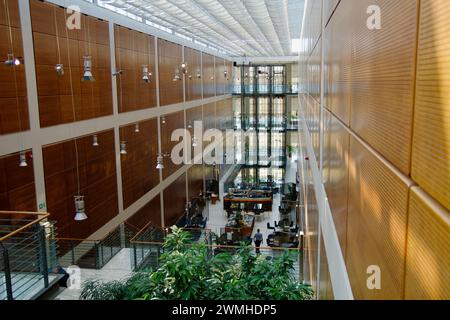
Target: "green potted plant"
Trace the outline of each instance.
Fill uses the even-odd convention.
[[[287,148],[289,158],[292,158],[292,155],[294,151],[294,147],[290,145],[288,145]]]

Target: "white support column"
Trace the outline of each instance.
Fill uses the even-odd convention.
[[[35,68],[34,50],[33,43],[33,39],[29,1],[19,1],[19,10],[21,25],[25,66],[25,72],[27,92],[30,127],[30,135],[33,160],[34,179],[37,207],[39,211],[47,211],[43,162],[42,147],[36,133],[40,130],[39,110]]]
[[[123,198],[122,172],[121,168],[120,140],[120,126],[116,123],[114,127],[115,156],[117,185],[118,203],[119,215],[123,213],[124,209]],[[111,70],[116,73],[115,41],[114,22],[109,22],[109,30],[110,50]],[[115,76],[111,75],[112,83],[112,92],[113,112],[113,116],[117,118],[119,114],[118,106],[117,83],[117,76],[121,76],[119,75]]]
[[[155,67],[156,94],[157,109],[161,107],[160,105],[159,74],[159,56],[158,37],[154,37]],[[158,151],[159,155],[162,151],[161,136],[161,120],[159,115],[157,118],[157,135]],[[164,229],[165,225],[164,206],[163,190],[160,190],[160,203],[161,221],[161,225]],[[159,170],[158,175],[159,173],[159,183],[161,184],[163,180],[162,170]],[[155,160],[155,167],[156,165],[156,158]]]

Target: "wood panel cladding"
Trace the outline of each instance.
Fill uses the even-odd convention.
[[[413,187],[410,196],[406,266],[405,289],[405,299],[433,299],[431,300],[440,299],[446,300],[450,299],[450,284],[449,280],[450,260],[450,253],[448,245],[450,242],[450,212],[439,204],[418,187]]]
[[[185,61],[187,65],[186,84],[186,91],[185,95],[186,97],[186,101],[190,101],[197,100],[202,98],[202,81],[201,70],[202,66],[201,59],[201,52],[184,46],[184,55]]]
[[[429,194],[450,211],[450,146],[449,142],[450,130],[450,110],[449,106],[450,92],[450,67],[449,60],[450,50],[448,43],[450,32],[447,24],[450,17],[450,2],[443,0],[435,1],[422,1],[421,7],[418,52],[418,61],[416,81],[416,93],[414,119],[414,131],[412,151],[412,178]]]
[[[0,64],[0,135],[29,130],[29,120],[27,96],[25,77],[25,65],[26,61],[23,60],[24,55],[22,41],[21,29],[18,5],[18,0],[5,0],[0,2],[0,56],[2,60]],[[8,54],[11,54],[13,58],[18,58],[23,62],[19,65],[7,65],[2,63],[8,59]]]
[[[146,120],[135,124],[131,124],[120,128],[120,140],[125,142],[127,154],[121,154],[121,160],[122,184],[124,209],[128,208],[132,204],[159,184],[159,173],[156,167],[156,162],[158,149],[157,118]],[[140,131],[136,132],[137,127]]]
[[[183,214],[186,202],[186,176],[187,175],[183,174],[163,191],[164,203],[164,225],[167,227],[174,225]]]
[[[327,70],[325,80],[327,91],[325,95],[325,106],[348,126],[350,125],[351,91],[352,43],[352,25],[347,22],[351,20],[352,12],[348,10],[341,4],[336,10],[335,14],[329,23],[325,30],[325,51],[324,62]]]
[[[345,258],[346,246],[347,224],[347,216],[348,186],[349,168],[348,163],[350,135],[341,123],[331,113],[325,112],[326,125],[324,136],[324,153],[323,160],[324,168],[325,188],[337,233],[342,252]]]
[[[354,131],[406,175],[410,174],[410,164],[413,108],[417,26],[418,1],[386,0],[351,0],[341,2],[341,12],[346,11],[351,15],[352,43],[352,56],[351,77],[352,81],[351,98],[351,126]],[[376,31],[367,29],[367,8],[371,5],[378,5],[382,13],[382,28]]]
[[[179,165],[174,163],[170,155],[172,151],[173,147],[177,145],[180,141],[171,141],[171,136],[173,132],[177,129],[185,129],[184,111],[164,115],[164,121],[160,120],[161,122],[161,149],[162,153],[168,154],[170,156],[164,158],[164,169],[162,169],[163,173],[163,179],[165,179],[171,175],[177,170],[181,168],[182,164]],[[156,156],[155,159],[156,162]]]
[[[102,132],[96,133],[99,145],[93,147],[93,135],[86,136],[43,147],[43,157],[46,194],[48,212],[52,215],[52,220],[56,221],[59,237],[86,238],[118,214],[117,187],[114,134],[113,129]],[[74,197],[78,192],[77,175],[79,179],[79,194],[85,196],[85,206],[88,219],[81,221],[74,221],[75,210],[74,203]]]
[[[33,160],[31,150],[25,150],[26,154],[28,166],[26,167],[19,167],[19,153],[11,154],[0,158],[0,211],[37,211],[34,181]]]
[[[228,128],[232,128],[233,124],[233,118],[232,99],[224,99],[226,100],[221,100],[217,102],[216,103],[216,128],[220,130],[224,131]]]
[[[87,15],[81,14],[81,28],[70,30],[66,27],[67,12],[64,8],[36,0],[30,0],[30,5],[33,35],[40,122],[42,127],[95,118],[112,114],[112,88],[108,22]],[[91,56],[92,62],[92,71],[95,81],[82,81],[84,70],[84,56]],[[64,69],[64,75],[58,74],[55,69],[56,64],[62,64]]]
[[[194,197],[198,197],[200,193],[204,191],[203,178],[203,165],[199,164],[198,165],[194,165],[188,169],[187,175],[188,181],[188,196],[189,200],[193,198]]]
[[[149,223],[155,226],[161,226],[161,208],[160,195],[158,195],[150,201],[139,210],[125,221],[133,227],[134,227],[135,231],[139,230],[145,227]]]
[[[117,86],[118,104],[119,112],[125,112],[155,107],[157,103],[156,98],[156,79],[155,56],[155,37],[117,25],[114,26],[115,34],[116,70],[120,70],[123,72],[116,77],[117,81]],[[144,70],[145,65],[147,69],[146,74],[148,78],[148,82],[143,80]]]
[[[202,67],[203,73],[202,77],[203,81],[203,98],[207,98],[215,96],[216,91],[215,84],[215,77],[214,56],[204,53],[202,53]]]
[[[384,161],[374,155],[352,136],[350,142],[349,176],[348,213],[347,244],[346,249],[346,265],[355,299],[402,299],[403,295],[407,218],[409,186],[404,179],[391,170]],[[378,290],[369,290],[366,285],[367,277],[367,268],[372,265],[379,266],[383,278],[382,288]]]
[[[160,104],[161,106],[179,103],[183,102],[183,82],[182,80],[183,76],[181,68],[182,60],[182,46],[162,39],[158,39],[159,82]],[[179,73],[180,80],[173,80],[177,69]]]

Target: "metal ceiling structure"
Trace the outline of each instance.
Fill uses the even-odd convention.
[[[159,27],[172,34],[203,44],[232,56],[251,56],[255,57],[272,56],[292,56],[292,39],[299,39],[301,22],[303,13],[304,0],[90,0],[86,0],[106,8],[127,15],[140,21]]]

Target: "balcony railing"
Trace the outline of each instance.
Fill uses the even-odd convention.
[[[51,222],[43,222],[49,217],[49,213],[25,212],[8,212],[2,211],[0,214],[0,300],[22,300],[35,299],[54,283],[59,280],[60,276],[51,272],[56,265],[57,261],[55,254],[54,229]]]

